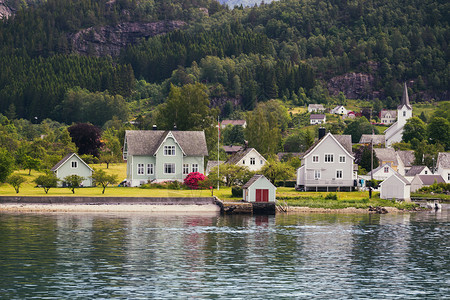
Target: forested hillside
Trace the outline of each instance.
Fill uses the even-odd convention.
[[[7,113],[28,119],[37,118],[41,120],[48,117],[61,122],[77,121],[75,117],[84,115],[80,110],[68,114],[65,106],[71,93],[84,89],[86,99],[95,98],[96,92],[125,108],[127,102],[145,100],[147,112],[165,100],[172,84],[179,86],[197,82],[206,84],[211,102],[224,110],[227,103],[244,110],[254,109],[257,102],[278,98],[299,105],[315,102],[328,103],[342,91],[347,98],[381,99],[387,107],[394,107],[401,95],[401,84],[406,81],[414,101],[445,100],[449,98],[449,5],[448,1],[415,0],[367,1],[277,1],[256,7],[231,9],[213,0],[170,0],[161,1],[139,0],[80,0],[76,1],[48,0],[20,8],[14,14],[0,21],[0,113]],[[110,114],[91,122],[103,125],[104,120],[116,116],[127,117],[127,112],[111,110]],[[115,46],[120,55],[104,56],[98,48]],[[150,25],[158,28],[153,32],[144,32],[140,29]],[[177,26],[168,28],[167,21],[177,21]],[[129,24],[145,24],[136,27]],[[80,43],[84,48],[80,53]]]

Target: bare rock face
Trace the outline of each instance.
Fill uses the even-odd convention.
[[[343,75],[342,75],[331,78],[328,83],[328,90],[331,95],[336,96],[342,91],[347,99],[371,99],[379,97],[379,92],[373,91],[374,83],[374,76],[370,74],[358,73],[348,73]]]
[[[113,26],[91,27],[78,32],[69,37],[72,45],[72,51],[77,53],[86,55],[103,56],[109,55],[113,57],[118,56],[120,52],[120,50],[128,45],[137,43],[139,39],[146,38],[170,32],[183,27],[187,24],[182,21],[160,21],[150,23],[124,22]]]
[[[0,0],[0,19],[5,19],[12,15],[13,13],[13,11],[6,1],[7,0]]]

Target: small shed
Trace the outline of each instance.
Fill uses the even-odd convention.
[[[261,202],[274,203],[276,198],[276,188],[265,176],[261,175],[254,175],[243,187],[243,200],[247,202]]]
[[[380,185],[380,199],[395,199],[399,200],[410,201],[410,196],[411,186],[408,180],[406,180],[403,176],[396,172],[395,173],[383,181]]]
[[[75,153],[72,153],[67,155],[56,164],[51,170],[61,182],[58,182],[58,186],[64,186],[63,179],[67,176],[73,175],[77,175],[85,178],[82,183],[82,186],[87,187],[92,186],[92,177],[93,169],[88,165]]]

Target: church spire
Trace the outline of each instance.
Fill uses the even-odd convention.
[[[410,105],[408,93],[406,82],[404,84],[404,88],[402,97],[401,106],[400,104],[399,109],[404,106],[405,106],[409,109],[412,109],[411,105]]]

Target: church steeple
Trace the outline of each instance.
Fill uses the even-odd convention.
[[[402,98],[401,105],[398,106],[398,109],[400,109],[404,106],[405,106],[409,109],[412,110],[412,108],[410,104],[409,99],[407,87],[406,83],[405,81],[404,86]]]

